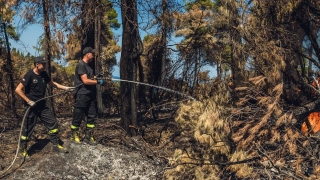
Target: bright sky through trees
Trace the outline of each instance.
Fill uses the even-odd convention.
[[[14,48],[18,50],[25,55],[29,53],[34,56],[39,56],[39,52],[34,48],[39,46],[38,43],[44,31],[42,25],[40,24],[34,24],[32,25],[28,25],[25,29],[21,30],[22,29],[17,29],[17,31],[20,35],[20,39],[19,41],[15,41],[11,39],[10,38],[11,48]],[[122,29],[121,26],[118,30],[114,30],[114,32],[115,36],[119,37],[118,45],[119,44],[121,44],[121,37]],[[119,66],[114,66],[114,70],[112,75],[115,76],[120,77]],[[15,17],[13,24],[13,26],[18,27],[19,27],[19,17]],[[117,53],[116,56],[118,62],[119,62],[121,53]],[[64,63],[63,61],[62,64]]]

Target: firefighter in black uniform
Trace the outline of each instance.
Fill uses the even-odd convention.
[[[27,149],[27,143],[32,133],[37,121],[37,117],[41,118],[40,119],[48,129],[51,141],[53,145],[53,151],[67,152],[59,141],[58,130],[58,126],[57,121],[53,114],[47,106],[45,100],[42,100],[36,103],[37,100],[44,98],[47,84],[53,87],[65,90],[72,91],[74,90],[74,87],[69,87],[61,85],[51,80],[47,73],[45,71],[46,63],[47,61],[42,57],[36,57],[34,60],[34,68],[25,74],[22,80],[18,85],[15,91],[26,103],[26,105],[32,106],[31,107],[23,126],[22,135],[20,141],[20,151],[22,156],[28,156]],[[30,107],[26,106],[25,111]]]
[[[81,124],[84,115],[87,117],[85,138],[84,141],[92,145],[97,145],[95,140],[93,131],[95,127],[95,121],[97,117],[97,112],[96,89],[96,85],[98,84],[102,85],[106,84],[106,79],[99,79],[97,80],[93,70],[88,64],[93,60],[95,50],[90,47],[85,47],[83,50],[83,58],[78,63],[75,70],[75,75],[74,84],[77,88],[74,91],[74,96],[75,100],[74,107],[73,118],[71,126],[71,131],[72,133],[71,138],[72,142],[77,143],[81,143],[81,140],[79,136],[79,128]]]

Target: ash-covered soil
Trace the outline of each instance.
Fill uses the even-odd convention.
[[[68,148],[70,152],[66,154],[64,153],[50,153],[44,154],[39,157],[35,155],[30,157],[24,164],[9,176],[5,179],[28,179],[32,180],[53,179],[68,179],[72,180],[85,179],[130,179],[134,180],[139,179],[156,179],[161,178],[161,174],[163,169],[163,165],[160,161],[148,159],[138,152],[129,152],[123,149],[110,147],[106,147],[100,144],[96,146],[92,146],[85,144],[79,145],[69,144]]]
[[[58,119],[60,127],[60,137],[69,153],[59,153],[51,151],[52,146],[46,135],[47,131],[45,127],[39,122],[36,127],[31,140],[28,144],[28,153],[31,155],[25,159],[19,156],[15,161],[13,166],[7,172],[6,170],[13,161],[16,151],[20,129],[20,127],[6,128],[6,124],[1,124],[1,128],[0,141],[1,145],[0,150],[0,177],[3,179],[29,179],[33,180],[52,179],[116,179],[118,180],[123,179],[137,179],[141,180],[146,179],[163,179],[163,174],[168,165],[167,163],[175,148],[174,146],[181,143],[175,143],[174,138],[178,136],[176,132],[177,129],[173,122],[173,119],[169,116],[160,118],[156,120],[145,121],[143,127],[136,127],[141,135],[133,137],[129,137],[118,124],[120,119],[116,117],[102,118],[97,121],[95,133],[96,138],[99,144],[95,147],[85,143],[75,144],[70,142],[70,128],[71,118],[62,118]],[[81,135],[84,135],[82,126]],[[3,172],[6,172],[4,177]]]

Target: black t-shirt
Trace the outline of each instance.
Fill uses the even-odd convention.
[[[75,72],[74,85],[75,87],[79,86],[82,82],[80,75],[87,74],[88,79],[90,79],[94,78],[94,73],[92,68],[86,63],[82,60],[80,60],[76,67]],[[94,94],[95,92],[95,85],[82,85],[76,89],[75,92],[75,93],[82,94]]]
[[[25,87],[25,93],[28,98],[33,101],[36,101],[44,97],[45,95],[46,87],[47,83],[51,81],[50,77],[48,75],[45,71],[41,72],[39,75],[35,74],[33,70],[29,70],[24,76],[21,82]]]

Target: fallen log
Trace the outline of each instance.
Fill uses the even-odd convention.
[[[295,108],[296,109],[292,110],[292,112],[294,116],[298,116],[302,115],[306,113],[309,113],[316,110],[319,111],[320,111],[320,98],[318,99],[317,100],[303,106]]]

